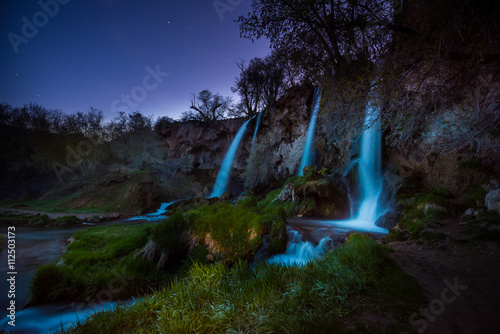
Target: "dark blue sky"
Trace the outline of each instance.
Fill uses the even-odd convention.
[[[107,118],[114,117],[116,109],[125,110],[140,110],[147,115],[179,117],[181,112],[188,109],[191,94],[206,89],[226,95],[232,95],[230,88],[239,72],[234,62],[242,58],[248,59],[269,54],[269,42],[259,41],[253,44],[249,39],[239,39],[239,26],[233,20],[251,10],[251,1],[222,0],[215,3],[234,10],[217,13],[213,0],[187,0],[165,1],[141,0],[58,0],[59,9],[53,5],[57,0],[42,0],[51,16],[45,13],[37,0],[22,0],[17,1],[2,1],[0,8],[1,61],[0,70],[0,101],[16,106],[34,102],[69,113],[76,111],[85,111],[91,106],[102,109]],[[158,75],[148,74],[158,71]]]

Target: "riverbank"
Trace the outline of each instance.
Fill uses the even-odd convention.
[[[118,213],[105,214],[83,213],[74,213],[50,212],[35,210],[22,210],[16,209],[0,208],[0,224],[8,224],[16,226],[65,226],[83,224],[89,224],[93,225],[98,223],[111,221],[119,219],[122,216]]]

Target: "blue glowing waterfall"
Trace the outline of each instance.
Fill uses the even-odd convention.
[[[251,152],[253,149],[257,134],[261,121],[262,113],[264,112],[260,112],[257,117],[255,130],[254,131],[251,147]]]
[[[244,123],[241,127],[237,133],[230,146],[226,154],[217,177],[213,190],[210,197],[219,197],[225,192],[229,179],[229,175],[238,147],[243,136],[246,130],[248,123],[254,118],[251,118]]]
[[[363,221],[370,222],[374,225],[377,219],[384,213],[382,208],[378,208],[378,200],[382,191],[382,178],[381,155],[382,155],[380,125],[378,120],[380,108],[372,106],[369,102],[367,107],[365,119],[365,130],[361,139],[361,147],[359,161],[359,175],[361,200],[359,209],[357,219]]]
[[[360,231],[384,234],[388,233],[387,229],[380,227],[375,224],[377,220],[386,212],[387,208],[379,206],[379,198],[383,191],[382,170],[381,166],[382,154],[382,147],[379,117],[380,108],[369,102],[366,111],[364,125],[365,129],[361,139],[361,145],[360,156],[357,160],[359,168],[360,205],[355,216],[348,220],[330,221],[321,223],[339,227],[342,229],[350,229],[354,231]],[[303,241],[299,236],[290,239],[285,254],[274,255],[268,262],[276,262],[289,265],[294,264],[301,265],[322,254],[322,249],[321,245],[315,246],[312,243]]]
[[[304,167],[309,166],[311,163],[313,150],[314,136],[317,117],[320,105],[321,95],[321,88],[316,88],[314,92],[313,103],[313,111],[310,122],[308,128],[303,154],[300,167],[299,166],[299,171],[298,175],[302,177]]]

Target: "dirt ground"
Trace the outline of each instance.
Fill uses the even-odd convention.
[[[419,333],[461,333],[479,334],[500,333],[500,325],[498,317],[500,316],[500,249],[497,243],[470,242],[467,235],[462,232],[462,227],[457,220],[447,219],[438,227],[431,229],[432,232],[444,233],[446,239],[433,243],[428,243],[422,240],[418,241],[390,242],[389,246],[395,250],[391,255],[403,270],[414,277],[422,287],[428,299],[428,304],[412,314],[408,314],[408,320],[413,329]]]

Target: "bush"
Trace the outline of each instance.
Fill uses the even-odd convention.
[[[188,245],[186,237],[187,225],[187,221],[184,215],[180,211],[176,211],[173,215],[155,226],[152,233],[152,239],[155,243],[160,251],[168,254],[169,260],[173,265],[184,259],[187,254]]]

